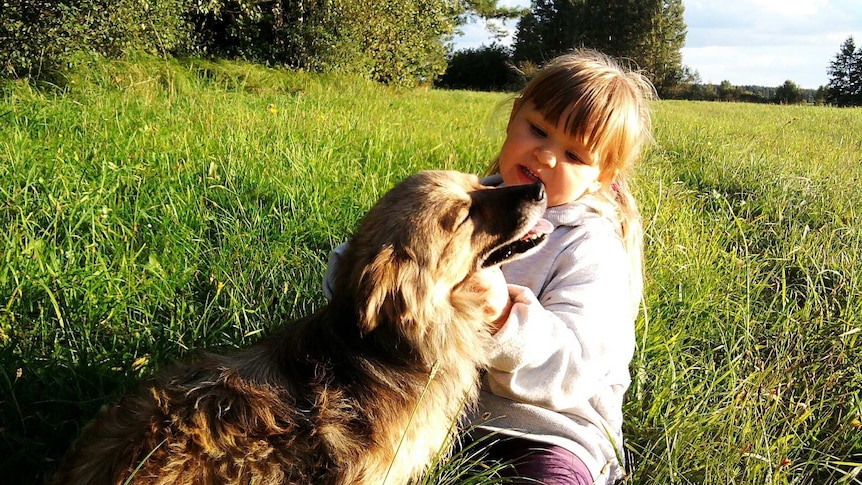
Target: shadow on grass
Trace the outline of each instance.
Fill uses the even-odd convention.
[[[92,418],[102,405],[111,401],[135,383],[135,377],[113,370],[106,365],[97,364],[73,368],[45,359],[39,367],[20,368],[18,358],[9,347],[0,350],[0,359],[5,365],[1,369],[0,386],[3,390],[0,400],[0,420],[3,424],[0,434],[0,483],[25,485],[42,483],[56,467],[57,462],[80,431],[82,425]]]

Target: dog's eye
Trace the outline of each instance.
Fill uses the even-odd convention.
[[[456,210],[456,217],[454,218],[455,224],[453,224],[453,231],[459,229],[462,225],[471,220],[472,213],[471,204],[465,204],[459,206]]]
[[[445,230],[452,232],[459,228],[471,218],[471,213],[470,204],[466,203],[464,204],[460,204],[451,208],[441,220],[441,224]]]
[[[473,205],[471,204],[466,206],[461,209],[461,216],[460,220],[459,227],[465,223],[471,220],[473,215]]]

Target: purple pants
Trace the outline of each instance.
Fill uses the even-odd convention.
[[[512,463],[514,465],[501,470],[501,476],[516,479],[508,483],[525,484],[530,483],[534,484],[539,483],[547,485],[591,485],[593,480],[589,471],[584,463],[575,455],[562,447],[521,438],[500,437],[499,441],[491,445],[488,451],[488,458],[495,461]],[[525,480],[516,480],[521,477]]]

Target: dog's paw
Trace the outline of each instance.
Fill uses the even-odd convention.
[[[490,267],[472,274],[467,281],[467,289],[477,295],[485,321],[493,326],[495,330],[499,329],[508,317],[512,304],[505,278],[499,267]]]

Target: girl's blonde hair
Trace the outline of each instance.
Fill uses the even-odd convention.
[[[635,200],[628,186],[629,169],[638,158],[645,143],[651,141],[651,121],[648,102],[656,97],[654,88],[647,78],[636,71],[624,67],[617,61],[597,51],[585,49],[558,56],[540,69],[518,96],[518,103],[531,102],[549,123],[563,127],[571,136],[575,137],[597,155],[600,171],[601,189],[589,195],[594,201],[610,203],[599,205],[613,207],[620,224],[621,237],[630,256],[638,279],[636,295],[640,295],[641,286],[640,282],[643,238],[641,219]],[[490,165],[488,172],[495,173],[499,171],[499,158]]]

